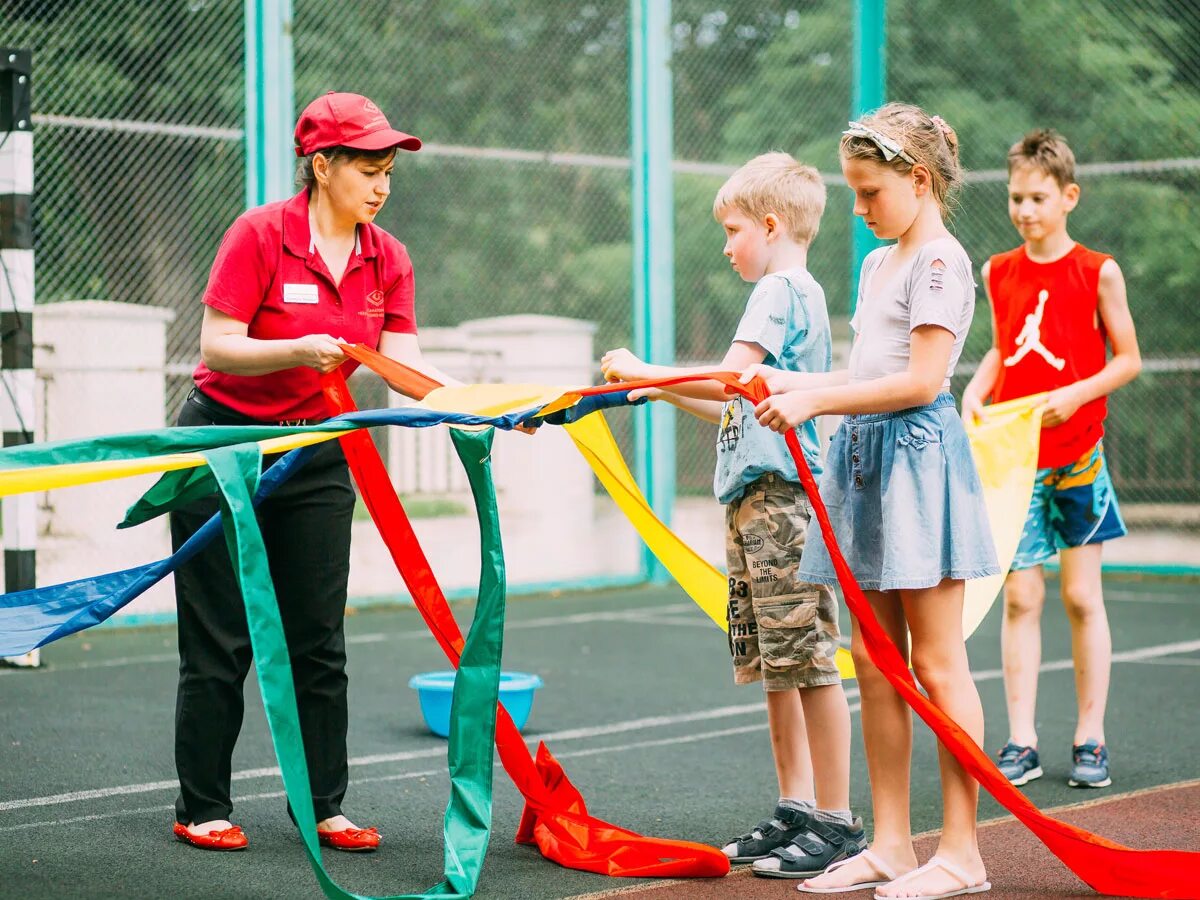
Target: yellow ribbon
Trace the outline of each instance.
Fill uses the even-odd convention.
[[[0,496],[56,489],[146,474],[159,473],[207,465],[201,453],[183,453],[145,457],[137,459],[114,460],[20,468],[0,471]],[[292,449],[329,440],[340,436],[344,431],[307,432],[267,439],[258,442],[264,454],[285,452]]]
[[[1037,466],[1042,414],[1047,394],[1043,393],[988,406],[984,420],[965,423],[973,457],[982,485],[991,530],[1002,574],[969,581],[966,586],[963,621],[964,637],[973,633],[988,613],[1001,589],[1018,547],[1031,500]]]

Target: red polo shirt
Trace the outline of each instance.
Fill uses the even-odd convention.
[[[415,334],[413,268],[404,245],[376,224],[358,225],[356,244],[340,284],[335,285],[327,267],[313,245],[309,225],[307,190],[290,199],[254,208],[241,215],[226,232],[213,264],[202,302],[248,325],[248,337],[259,339],[289,339],[321,333],[377,348],[382,330]],[[303,366],[258,376],[244,376],[213,372],[202,361],[194,371],[194,383],[209,397],[248,416],[264,421],[322,418],[327,414],[316,370]],[[348,375],[358,364],[349,360],[341,370]]]

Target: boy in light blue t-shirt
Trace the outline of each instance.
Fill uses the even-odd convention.
[[[861,822],[849,810],[850,713],[834,659],[839,635],[836,600],[830,588],[798,580],[797,572],[812,511],[783,437],[757,424],[753,404],[738,397],[731,400],[716,382],[697,382],[633,393],[664,400],[719,425],[714,492],[726,509],[729,592],[729,642],[736,684],[763,682],[780,796],[773,814],[723,848],[733,862],[752,862],[755,875],[806,879],[859,852],[867,845]],[[717,193],[713,214],[726,233],[725,255],[743,279],[756,283],[720,369],[739,371],[758,363],[796,372],[827,372],[831,364],[831,334],[823,291],[806,268],[808,246],[816,235],[825,202],[825,187],[817,171],[780,152],[756,157],[736,172]],[[628,381],[707,371],[648,365],[624,348],[608,352],[600,364],[608,381]],[[817,473],[820,469],[816,427],[810,420],[799,429],[807,464]],[[754,783],[739,775],[739,783]]]
[[[800,372],[825,372],[830,370],[832,354],[830,328],[823,291],[803,265],[766,274],[756,284],[732,340],[757,346],[764,350],[763,363],[779,369]],[[720,416],[714,491],[719,502],[727,505],[742,495],[745,488],[765,474],[776,473],[792,483],[800,483],[797,468],[782,437],[756,424],[753,404],[739,396],[725,403]],[[798,429],[804,456],[815,476],[822,471],[815,421],[809,420]]]

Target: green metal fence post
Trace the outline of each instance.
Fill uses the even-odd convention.
[[[886,94],[886,0],[854,0],[854,28],[853,37],[854,79],[850,114],[853,120],[884,103]],[[854,216],[852,227],[852,253],[851,292],[849,307],[852,315],[856,304],[859,274],[864,258],[880,244],[861,220]]]
[[[245,195],[247,208],[285,198],[292,193],[294,104],[292,26],[292,0],[245,0]]]
[[[655,364],[672,365],[675,359],[673,194],[672,175],[673,137],[671,58],[671,5],[669,0],[631,0],[630,104],[633,230],[633,291],[634,353]],[[676,495],[675,425],[673,409],[666,403],[652,403],[635,410],[635,472],[654,512],[669,524]],[[643,575],[659,584],[669,579],[666,572],[645,549],[642,558]]]

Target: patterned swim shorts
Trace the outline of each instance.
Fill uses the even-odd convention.
[[[1084,453],[1076,462],[1057,468],[1041,468],[1036,473],[1032,498],[1021,539],[1011,569],[1016,570],[1031,568],[1046,562],[1062,549],[1100,543],[1123,536],[1126,532],[1108,470],[1101,442]]]

